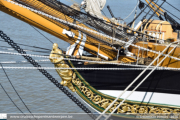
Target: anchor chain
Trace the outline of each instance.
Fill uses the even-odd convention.
[[[85,106],[73,95],[63,86],[54,78],[45,70],[44,69],[37,69],[45,76],[55,85],[63,92],[76,104],[86,113],[93,119],[96,119],[96,116],[92,114],[92,112]],[[0,37],[6,41],[4,42],[7,42],[10,46],[11,44],[11,47],[15,49],[18,53],[23,54],[22,56],[35,67],[39,67],[39,68],[42,66],[38,64],[32,57],[25,55],[27,53],[15,43],[14,42],[14,41],[10,39],[7,35],[3,33],[4,32],[0,30]]]

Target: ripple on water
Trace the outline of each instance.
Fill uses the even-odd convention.
[[[49,80],[36,70],[6,70],[8,75],[16,89],[32,112],[35,113],[84,113],[78,106],[71,101],[68,97],[52,84]],[[52,49],[52,44],[43,37],[38,33],[28,24],[25,23],[1,12],[0,13],[0,29],[2,30],[16,42],[29,45],[43,47],[43,48]],[[118,17],[124,18],[132,11],[136,4],[136,0],[107,0],[107,5],[111,5],[110,6],[115,16]],[[0,89],[0,113],[19,113],[18,109],[14,106],[1,88]],[[2,70],[0,70],[0,81],[3,85],[12,98],[24,112],[28,112],[24,106],[21,102],[18,97],[14,92],[12,88]],[[20,56],[9,55],[1,54],[0,57],[0,61],[5,61],[24,60],[24,58]],[[44,35],[54,42],[58,43],[63,49],[66,49],[67,43],[62,41],[59,39],[47,33],[42,32]],[[60,77],[56,74],[55,70],[48,70],[49,73],[59,81],[61,81]],[[32,65],[26,64],[22,65],[22,64],[15,65],[15,64],[6,65],[8,64],[2,64],[5,66],[15,66],[20,67],[27,66],[32,67]],[[176,6],[180,6],[180,0],[173,0],[172,4]],[[53,65],[49,63],[47,64],[40,64],[45,67],[52,67]],[[110,17],[110,14],[105,6],[104,12],[108,14],[105,14]],[[133,14],[126,22],[130,22],[134,16]],[[7,43],[0,42],[0,44],[9,47]],[[27,49],[31,49],[33,48],[23,47],[22,48]],[[77,0],[79,4],[83,0]],[[70,2],[62,1],[70,5]],[[176,15],[176,10],[172,12]],[[171,10],[171,8],[165,7],[166,8]],[[35,59],[41,59],[37,58],[33,57]],[[27,52],[30,53],[32,52]],[[40,53],[35,53],[38,54]]]

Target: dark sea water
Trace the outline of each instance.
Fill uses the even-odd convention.
[[[12,69],[14,70],[5,69],[8,75],[14,86],[30,110],[34,113],[85,113],[75,104],[63,93],[58,89],[45,77],[41,73],[36,70],[22,70]],[[47,40],[30,26],[30,25],[10,16],[0,11],[0,30],[3,30],[10,38],[16,42],[33,46],[37,46],[49,49],[52,49],[52,43]],[[118,17],[124,18],[129,15],[136,5],[138,0],[107,0],[107,5],[111,5],[110,6],[115,16]],[[25,107],[19,99],[2,70],[0,68],[0,82],[4,87],[13,100],[19,107],[23,112],[28,113],[27,109]],[[20,111],[15,107],[7,96],[4,92],[0,86],[0,113],[20,113]],[[25,59],[20,56],[0,54],[0,62],[11,61],[20,61]],[[61,48],[65,50],[68,44],[65,42],[45,32],[41,31],[44,35],[52,41],[58,43]],[[3,66],[20,67],[33,67],[29,64],[3,64]],[[177,16],[180,17],[180,12],[179,12],[166,4],[164,4],[164,7]],[[55,70],[46,70],[54,77],[60,82],[61,78],[57,74]],[[178,8],[179,8],[180,4],[180,0],[166,0],[170,3]],[[54,67],[50,62],[39,63],[44,67]],[[74,0],[60,0],[64,3],[70,5],[72,4]],[[49,55],[49,52],[45,53],[28,52],[26,53],[32,54]],[[134,18],[134,12],[130,17],[126,19],[127,24]],[[105,7],[103,11],[109,18],[110,15],[106,7]],[[0,46],[10,46],[5,43],[0,41]],[[21,47],[25,49],[29,49],[40,50],[36,49],[22,46]],[[81,2],[81,0],[76,0],[77,4]],[[35,60],[44,58],[40,58],[33,57]],[[14,51],[7,51],[9,52],[16,52]],[[0,50],[1,51],[5,51],[7,50]],[[177,18],[178,22],[180,22]],[[138,11],[139,13],[139,8]]]

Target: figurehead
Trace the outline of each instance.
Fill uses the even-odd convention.
[[[56,42],[55,44],[54,42],[53,47],[54,50],[58,48],[58,44]]]

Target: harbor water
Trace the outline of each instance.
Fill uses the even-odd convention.
[[[75,104],[43,75],[37,70],[21,69],[5,69],[8,76],[15,88],[26,104],[32,113],[85,113]],[[49,55],[52,48],[52,43],[49,40],[51,40],[53,43],[58,43],[59,47],[66,51],[68,43],[65,42],[49,34],[38,29],[43,35],[43,36],[32,27],[32,26],[15,18],[0,11],[0,29],[11,38],[14,42],[32,46],[37,46],[43,48],[50,49],[48,50],[42,49],[29,47],[19,45],[24,49],[29,50],[33,50],[37,52],[28,51],[27,54],[45,55]],[[127,17],[135,7],[137,3],[137,0],[107,0],[106,5],[110,6],[115,16],[115,17],[119,17],[123,19]],[[29,113],[28,111],[18,97],[12,87],[2,69],[0,69],[0,82],[13,100],[24,113]],[[0,86],[0,113],[21,113],[13,104]],[[21,56],[4,54],[0,54],[0,62],[21,61],[26,60]],[[1,64],[5,67],[32,67],[32,64],[27,63],[19,64]],[[5,50],[6,47],[11,47],[6,43],[0,40],[0,51],[3,51],[16,53],[16,51],[10,50]],[[169,6],[165,2],[164,7],[165,8],[180,18],[180,13],[176,10]],[[61,78],[58,75],[55,70],[47,70],[50,74],[60,82],[61,82]],[[82,0],[61,0],[64,4],[70,5],[76,2],[80,4]],[[180,0],[166,0],[170,3],[179,9],[180,4]],[[50,61],[45,62],[40,62],[39,64],[44,67],[55,67]],[[131,22],[134,17],[134,11],[131,16],[124,21],[127,23]],[[110,17],[109,13],[106,6],[103,10],[106,16]],[[36,60],[48,60],[47,58],[32,57]],[[144,16],[141,16],[136,23],[140,20]],[[91,108],[87,107],[92,111],[95,112]],[[45,36],[49,39],[48,41],[44,36]],[[72,94],[78,97],[75,93]],[[179,23],[180,20],[176,19]],[[140,11],[138,8],[138,14]]]

